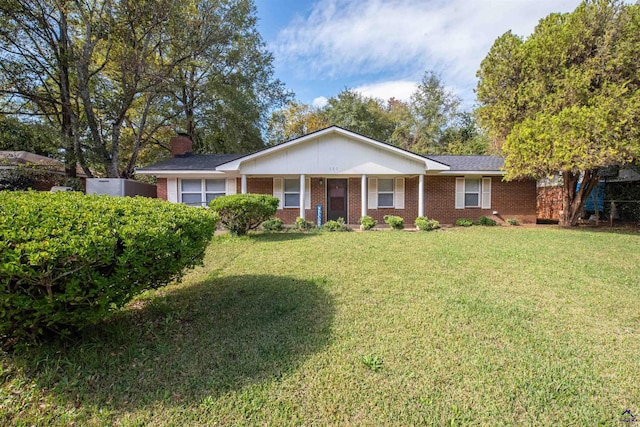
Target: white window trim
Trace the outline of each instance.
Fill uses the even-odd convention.
[[[482,179],[480,178],[468,177],[469,178],[465,178],[465,188],[464,195],[465,205],[465,209],[468,208],[480,208],[482,205]],[[478,202],[477,205],[467,205],[466,202],[466,197],[469,193],[469,195],[473,194],[477,194],[478,198],[477,197]],[[478,182],[478,188],[477,192],[475,191],[468,191],[467,188],[467,181],[469,180],[473,180]]]
[[[377,208],[394,208],[395,206],[395,180],[392,178],[378,178],[377,195],[378,204],[377,202]],[[380,204],[380,196],[381,194],[386,195],[391,194],[392,198],[392,202],[391,205],[384,205],[384,206]],[[391,191],[381,191],[380,188],[380,181],[384,181],[382,180],[390,180],[392,184],[392,186]]]
[[[284,178],[282,183],[282,187],[283,199],[282,204],[284,208],[300,208],[300,204],[299,203],[295,205],[287,205],[286,202],[286,196],[292,194],[297,194],[298,196],[298,200],[300,200],[300,189],[296,192],[288,191],[286,191],[286,182],[287,180],[292,181],[297,181],[299,184],[300,180],[297,178]]]
[[[455,180],[455,209],[491,209],[492,177],[472,176],[466,177],[457,177]],[[478,202],[478,206],[466,206],[466,179],[474,179],[480,181]]]
[[[178,193],[178,199],[180,203],[186,203],[183,200],[183,194],[200,194],[200,201],[199,206],[207,206],[207,195],[212,194],[218,194],[222,196],[226,195],[228,187],[227,180],[223,178],[200,178],[200,192],[192,191],[182,191],[182,184],[184,180],[196,180],[199,178],[181,178],[178,183],[177,187]],[[216,180],[225,181],[225,192],[215,191],[206,191],[206,180]],[[197,206],[193,203],[189,204],[189,206]]]

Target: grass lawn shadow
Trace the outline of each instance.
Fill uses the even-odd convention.
[[[201,283],[162,292],[151,299],[142,299],[102,324],[86,331],[76,343],[47,343],[12,356],[25,370],[38,386],[50,393],[56,393],[64,401],[78,408],[89,406],[95,409],[108,408],[114,410],[141,408],[161,401],[164,405],[196,405],[205,398],[214,399],[224,393],[247,385],[276,379],[297,368],[307,356],[322,349],[330,338],[335,307],[328,293],[316,282],[262,274],[209,279]]]

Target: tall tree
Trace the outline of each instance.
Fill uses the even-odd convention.
[[[446,89],[439,76],[432,72],[426,72],[411,98],[411,106],[413,121],[409,145],[409,149],[420,154],[440,154],[445,152],[445,148],[439,143],[445,129],[454,123],[461,102],[458,97]]]
[[[599,169],[611,165],[626,165],[640,157],[640,64],[637,59],[640,52],[640,5],[629,5],[613,0],[591,0],[582,2],[573,13],[550,15],[542,20],[529,38],[523,41],[508,33],[497,39],[479,71],[478,98],[481,105],[479,113],[484,125],[489,128],[495,137],[503,139],[508,180],[526,177],[537,178],[561,173],[564,181],[561,224],[576,225],[584,202],[597,182]]]
[[[74,127],[77,117],[71,89],[72,60],[71,55],[71,40],[69,24],[69,15],[72,2],[67,0],[0,0],[0,93],[4,102],[1,113],[41,117],[59,129],[65,154],[65,170],[69,176],[76,176],[76,156],[81,154],[77,149],[77,134]]]

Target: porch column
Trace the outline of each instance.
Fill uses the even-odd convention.
[[[367,176],[363,174],[361,178],[361,217],[367,216]]]
[[[242,174],[241,177],[241,194],[246,194],[247,192],[247,179],[246,175]]]
[[[425,211],[424,206],[424,175],[420,173],[419,177],[418,196],[418,216],[422,217],[423,216]]]
[[[305,182],[305,175],[301,173],[300,178],[300,198],[299,203],[300,209],[300,213],[299,217],[303,219],[305,219],[305,208],[304,210],[306,193]]]

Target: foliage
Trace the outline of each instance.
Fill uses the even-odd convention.
[[[221,225],[233,235],[244,235],[249,231],[256,228],[265,221],[275,215],[279,202],[277,198],[269,195],[259,194],[236,194],[234,195],[223,196],[213,199],[209,204],[210,208],[218,215]]]
[[[260,226],[261,229],[267,232],[279,232],[284,230],[284,224],[282,219],[278,218],[271,218],[262,222]]]
[[[26,122],[13,117],[5,116],[0,116],[0,150],[5,151],[25,151],[48,157],[57,158],[61,157],[59,150],[60,144],[58,135],[55,128],[47,124]]]
[[[366,215],[361,218],[359,222],[361,225],[363,230],[370,230],[374,228],[377,224],[378,222],[370,216]]]
[[[291,227],[291,230],[296,231],[304,232],[309,231],[315,227],[314,223],[306,220],[300,217],[297,217],[294,223]]]
[[[479,115],[483,125],[490,129],[493,137],[504,142],[505,164],[508,179],[527,177],[540,178],[561,172],[564,180],[562,225],[575,225],[590,191],[598,182],[598,168],[614,165],[625,165],[640,157],[640,66],[637,60],[640,49],[640,4],[625,4],[616,0],[586,0],[571,13],[550,15],[542,20],[528,39],[523,40],[509,32],[498,38],[481,65],[477,93],[480,104]]]
[[[393,215],[385,215],[384,218],[385,223],[389,225],[392,229],[396,230],[400,230],[404,228],[404,220],[402,217]]]
[[[439,221],[433,219],[429,219],[426,217],[417,217],[415,221],[415,224],[418,230],[423,231],[430,231],[435,230],[440,228],[440,224]]]
[[[70,187],[75,191],[84,192],[84,185],[81,179],[69,177],[65,176],[62,171],[57,172],[49,168],[36,165],[19,165],[15,167],[16,168],[0,170],[0,191],[5,190],[13,191],[36,190],[48,190],[54,186],[61,186]]]
[[[410,103],[393,98],[385,100],[365,96],[351,89],[346,89],[328,100],[324,107],[315,107],[296,102],[291,102],[281,109],[273,113],[269,122],[268,138],[270,144],[275,145],[333,125],[339,126],[349,130],[414,152],[434,154],[484,154],[489,150],[488,137],[477,125],[475,115],[459,111],[460,100],[448,91],[438,76],[431,72],[427,72],[413,94]]]
[[[640,222],[640,185],[636,182],[618,182],[614,183],[607,183],[606,187],[606,199],[611,200],[615,200],[615,208],[621,220],[628,220]],[[610,210],[610,203],[609,206],[605,206],[605,208]]]
[[[474,223],[471,219],[462,218],[458,218],[457,220],[456,218],[455,224],[456,226],[469,227],[475,224]]]
[[[520,225],[520,221],[516,218],[508,218],[506,221],[509,225],[516,226]]]
[[[345,224],[344,218],[340,217],[336,220],[330,220],[323,224],[322,229],[323,227],[323,230],[332,232],[336,231],[338,232],[351,231],[347,224]]]
[[[372,371],[376,372],[382,369],[383,365],[383,361],[381,357],[375,354],[369,354],[362,356],[361,361],[364,365]]]
[[[159,142],[177,130],[187,131],[193,137],[195,150],[202,152],[243,152],[255,150],[263,146],[262,136],[270,111],[281,106],[290,98],[290,94],[273,74],[273,58],[257,30],[254,0],[102,1],[75,2],[46,0],[15,0],[3,3],[1,18],[4,30],[0,33],[0,57],[2,61],[0,84],[2,111],[12,113],[17,117],[31,116],[35,122],[56,128],[56,151],[62,148],[68,175],[74,175],[76,161],[90,177],[96,171],[110,177],[131,177],[141,161],[159,159],[168,147]]]
[[[485,216],[481,216],[478,220],[477,223],[478,225],[485,226],[496,226],[497,224],[497,222],[493,219],[489,218]]]
[[[204,251],[215,231],[216,219],[208,210],[190,209],[185,206],[148,198],[122,198],[103,196],[86,196],[80,193],[2,192],[0,209],[0,337],[8,346],[21,339],[38,337],[50,331],[66,334],[95,323],[113,310],[121,307],[142,291],[157,288],[183,276],[185,268],[201,263]]]

